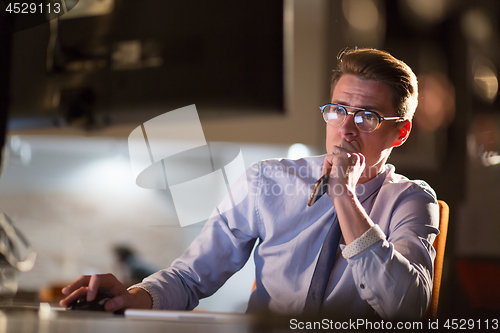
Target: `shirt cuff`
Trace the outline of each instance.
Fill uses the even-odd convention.
[[[149,284],[145,283],[138,283],[127,288],[127,292],[128,291],[132,289],[139,288],[145,290],[151,297],[152,301],[152,305],[151,309],[155,310],[159,310],[160,308],[160,304],[159,297],[157,293],[153,287]]]
[[[385,235],[378,225],[374,225],[362,235],[356,239],[348,245],[343,248],[342,252],[343,258],[347,259],[351,258],[364,251],[377,242],[386,239]]]

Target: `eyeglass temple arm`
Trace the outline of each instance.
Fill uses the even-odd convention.
[[[393,117],[381,117],[382,120],[401,120],[401,121],[405,119],[403,117],[399,117],[395,116]]]

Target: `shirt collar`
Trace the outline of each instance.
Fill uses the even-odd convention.
[[[390,170],[391,169],[384,165],[384,170],[375,177],[364,183],[356,186],[356,194],[360,203],[366,200],[376,192],[379,190],[385,180],[387,175]]]

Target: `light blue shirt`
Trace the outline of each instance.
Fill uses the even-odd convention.
[[[227,197],[207,222],[202,231],[180,258],[174,261],[171,266],[148,277],[141,284],[133,286],[147,290],[153,298],[153,309],[194,309],[200,298],[210,296],[234,273],[244,266],[255,244],[256,286],[250,297],[248,311],[267,310],[283,314],[302,314],[310,283],[321,248],[334,217],[334,208],[330,198],[325,194],[310,208],[307,203],[312,187],[321,174],[324,156],[294,160],[266,160],[252,166],[232,188],[232,196],[243,200],[233,209]],[[434,191],[424,181],[411,181],[396,173],[393,165],[386,165],[385,171],[356,189],[359,201],[376,225],[347,247],[342,240],[328,285],[323,310],[331,316],[342,318],[369,318],[379,316],[385,319],[419,318],[424,315],[430,301],[432,287],[433,265],[435,254],[432,244],[438,232],[439,209]]]

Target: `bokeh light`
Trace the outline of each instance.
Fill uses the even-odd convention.
[[[497,71],[495,65],[490,60],[485,57],[481,56],[477,56],[474,60],[472,64],[473,77],[474,83],[474,90],[478,97],[479,97],[484,101],[488,103],[493,103],[498,93],[498,84]]]
[[[435,22],[440,21],[443,17],[445,13],[447,5],[447,0],[406,0],[407,4],[410,9],[420,18],[425,21],[430,22]]]
[[[423,74],[418,76],[419,86],[419,103],[415,114],[414,121],[415,126],[424,131],[431,132],[435,131],[439,128],[443,128],[450,124],[454,117],[455,113],[455,89],[449,78],[440,73],[433,73],[431,74]]]
[[[483,10],[479,9],[474,9],[468,11],[463,15],[461,23],[463,34],[471,41],[480,44],[484,44],[488,42],[492,39],[493,34],[493,30],[492,23],[490,18]]]
[[[372,30],[376,28],[379,22],[379,12],[376,5],[373,0],[343,0],[342,7],[344,15],[350,26],[358,30],[364,31],[368,31]]]
[[[381,47],[385,36],[386,23],[384,7],[385,3],[378,0],[342,0],[342,12],[347,22],[346,33],[347,38],[354,44],[375,47]]]
[[[305,157],[311,156],[311,152],[309,148],[306,145],[298,143],[294,143],[296,144],[291,145],[288,151],[287,157],[290,159],[297,159]]]

